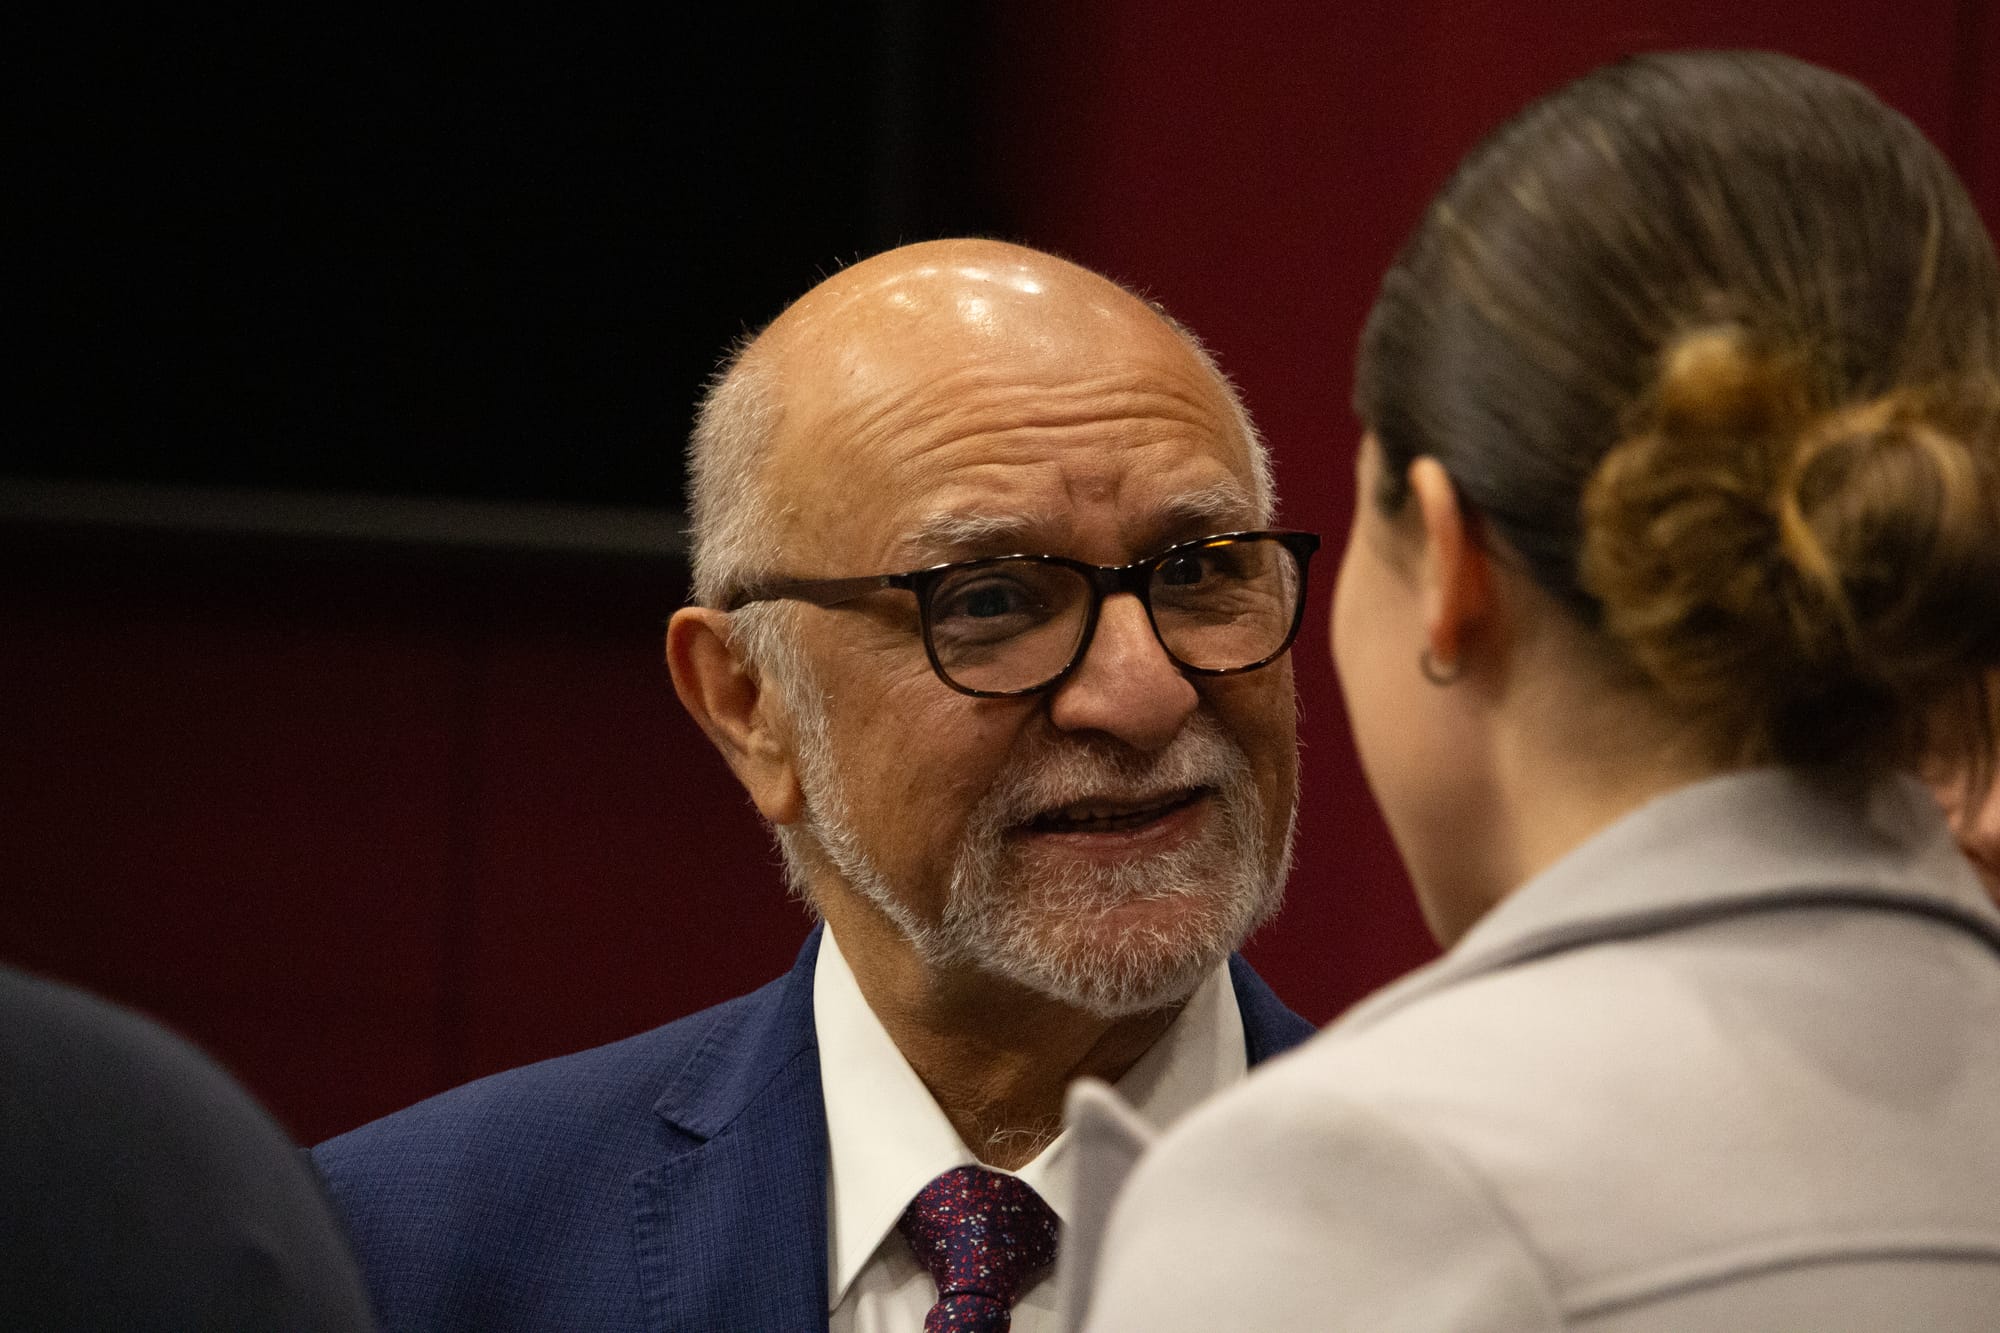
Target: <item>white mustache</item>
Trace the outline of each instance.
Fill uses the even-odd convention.
[[[983,815],[1003,826],[1013,826],[1080,804],[1099,802],[1142,805],[1178,798],[1194,790],[1221,788],[1247,764],[1241,751],[1223,736],[1218,725],[1197,714],[1165,750],[1146,755],[1092,748],[1057,748],[1021,757],[1003,773],[981,803]]]

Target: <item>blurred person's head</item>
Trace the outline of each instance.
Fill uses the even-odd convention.
[[[1988,781],[2000,719],[1987,670],[2000,662],[2000,277],[1990,239],[1950,167],[1913,126],[1852,81],[1780,55],[1683,52],[1614,63],[1533,104],[1476,147],[1433,202],[1387,276],[1361,342],[1355,404],[1365,426],[1355,524],[1336,594],[1334,648],[1365,768],[1440,938],[1453,939],[1513,885],[1649,795],[1702,776],[1757,765],[1786,765],[1856,785],[1926,759]]]

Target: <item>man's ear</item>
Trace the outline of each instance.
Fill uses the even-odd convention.
[[[677,693],[685,708],[724,757],[764,817],[776,825],[796,822],[804,808],[796,767],[791,720],[777,691],[767,687],[759,672],[743,660],[730,641],[727,613],[709,608],[691,606],[675,612],[668,625],[665,657]]]
[[[1423,548],[1419,577],[1420,608],[1425,628],[1425,646],[1433,663],[1442,671],[1453,673],[1495,628],[1496,601],[1493,570],[1489,555],[1479,540],[1472,514],[1463,507],[1449,474],[1435,458],[1423,455],[1410,464],[1408,479],[1423,526]]]

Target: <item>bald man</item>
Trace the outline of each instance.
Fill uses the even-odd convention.
[[[1273,529],[1269,463],[1234,392],[1190,336],[1115,283],[1047,255],[991,241],[908,246],[852,266],[801,298],[735,357],[702,405],[691,445],[694,602],[671,620],[666,655],[678,693],[778,836],[793,890],[819,919],[790,974],[753,993],[622,1043],[479,1081],[323,1145],[316,1156],[348,1218],[383,1321],[391,1329],[867,1330],[1055,1328],[1049,1261],[1057,1221],[1072,1205],[1060,1110],[1066,1086],[1083,1074],[1103,1078],[1161,1123],[1310,1033],[1232,953],[1275,910],[1288,861],[1296,792],[1295,708],[1288,660],[1315,538]]]

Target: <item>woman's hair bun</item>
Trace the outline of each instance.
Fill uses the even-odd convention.
[[[1745,333],[1734,326],[1720,326],[1695,331],[1669,345],[1655,389],[1658,430],[1687,437],[1762,437],[1788,432],[1802,423],[1810,409],[1802,377],[1796,364],[1753,347]]]
[[[2000,661],[2000,395],[1993,384],[1942,386],[1829,407],[1820,400],[1805,357],[1732,325],[1693,330],[1665,348],[1656,382],[1635,413],[1628,436],[1606,454],[1583,492],[1580,572],[1609,636],[1651,681],[1709,736],[1718,760],[1853,765],[1868,769],[1911,760],[1938,741],[1939,710],[1988,709],[1981,674]]]

